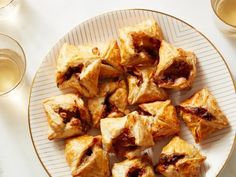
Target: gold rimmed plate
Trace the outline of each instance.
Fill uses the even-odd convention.
[[[29,125],[32,141],[36,152],[39,159],[49,176],[70,176],[70,171],[65,160],[64,151],[64,141],[49,141],[47,138],[47,120],[43,109],[42,102],[45,98],[62,94],[62,92],[56,87],[55,78],[56,59],[58,55],[60,47],[65,43],[69,43],[75,45],[97,43],[104,42],[110,39],[117,38],[118,30],[120,27],[132,25],[151,18],[156,20],[162,29],[166,40],[176,46],[191,50],[196,53],[198,60],[197,69],[198,67],[198,73],[192,89],[188,91],[176,92],[172,92],[173,101],[177,103],[181,100],[188,97],[198,90],[207,86],[217,99],[220,106],[227,116],[230,123],[229,127],[215,133],[199,145],[195,144],[193,139],[190,133],[184,125],[181,129],[181,137],[199,148],[203,154],[208,157],[201,171],[201,176],[213,177],[217,176],[220,171],[223,167],[232,149],[234,142],[236,126],[236,110],[234,107],[236,100],[235,89],[230,72],[222,56],[214,46],[205,36],[190,25],[175,17],[159,12],[149,10],[137,9],[130,9],[111,12],[92,18],[77,26],[64,36],[50,51],[43,61],[35,76],[32,86],[29,104]],[[148,150],[155,164],[157,161],[158,153],[162,147],[167,142],[164,139],[153,148]]]

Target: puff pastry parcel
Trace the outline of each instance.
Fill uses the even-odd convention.
[[[85,135],[82,136],[73,138],[66,140],[66,144],[65,151],[66,159],[71,169],[72,175],[74,177],[109,177],[110,175],[108,154],[102,148],[101,136],[96,136],[96,137]]]
[[[121,64],[125,66],[144,65],[149,65],[159,61],[159,50],[161,41],[163,38],[161,30],[157,24],[156,21],[152,20],[146,20],[146,21],[131,27],[125,27],[120,29],[119,32],[120,45],[121,55]]]
[[[128,100],[129,104],[137,104],[149,102],[159,100],[166,100],[168,97],[167,93],[161,88],[160,88],[154,83],[152,78],[154,70],[154,67],[136,67],[129,70],[128,71],[127,82],[128,80],[129,91]]]
[[[178,137],[174,137],[163,149],[160,156],[159,163],[157,164],[156,171],[160,172],[162,174],[167,177],[195,177],[199,176],[200,172],[200,169],[202,164],[206,158],[206,157],[202,156],[198,150],[194,147]]]
[[[129,159],[123,161],[118,163],[115,163],[112,169],[112,176],[115,177],[155,177],[155,174],[152,166],[152,162],[148,155],[144,154],[142,157],[129,160]]]
[[[140,108],[139,113],[142,114],[141,118],[144,122],[153,136],[154,140],[158,140],[160,138],[178,134],[180,130],[180,125],[175,108],[172,104],[170,100],[165,100],[167,101],[158,101],[139,105]]]
[[[45,112],[46,112],[49,128],[49,132],[48,139],[51,140],[57,138],[65,138],[70,137],[76,135],[80,135],[85,133],[90,129],[91,125],[91,121],[89,113],[82,99],[77,96],[79,95],[71,94],[65,94],[67,95],[63,95],[52,97],[47,99],[43,101]]]
[[[224,128],[228,126],[228,121],[226,117],[219,107],[216,100],[212,94],[211,94],[207,88],[205,88],[196,93],[190,98],[182,102],[177,108],[179,114],[183,119],[186,124],[191,131],[197,143],[201,141],[212,133],[220,129]]]
[[[98,88],[97,88],[100,71],[101,61],[98,56],[97,54],[92,52],[93,47],[92,49],[90,46],[76,46],[65,44],[64,44],[61,50],[57,61],[56,80],[58,87],[63,89],[64,88],[74,88],[78,90],[82,95],[88,97],[92,97],[96,95],[97,93]]]
[[[103,143],[104,149],[109,152],[114,152],[119,156],[124,156],[130,159],[139,156],[143,150],[150,147],[154,145],[152,135],[144,124],[141,120],[137,112],[133,112],[124,117],[118,118],[116,118],[102,119],[100,125]]]
[[[105,82],[99,85],[100,90],[98,96],[88,99],[88,108],[91,114],[92,118],[93,126],[97,128],[98,128],[100,123],[100,119],[108,117],[121,117],[130,112],[127,108],[128,103],[127,99],[128,95],[125,81],[124,80],[120,80],[118,81],[111,81]]]
[[[194,53],[189,51],[186,51],[180,48],[176,48],[174,47],[170,44],[163,40],[161,44],[159,55],[160,55],[160,61],[157,67],[157,69],[156,73],[154,77],[156,82],[160,87],[167,88],[182,89],[191,87],[192,84],[196,74],[196,57]]]

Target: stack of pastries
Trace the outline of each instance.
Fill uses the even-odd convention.
[[[217,104],[216,100],[207,88],[202,89],[190,98],[175,106],[172,103],[166,91],[167,89],[184,90],[190,89],[193,83],[197,72],[196,67],[197,58],[193,52],[174,47],[164,39],[161,29],[154,20],[147,20],[139,24],[119,29],[119,35],[118,40],[113,40],[103,44],[74,46],[68,44],[64,44],[57,59],[56,78],[57,87],[61,89],[72,88],[77,93],[70,93],[45,99],[43,103],[47,118],[49,129],[48,140],[66,139],[65,155],[73,176],[82,177],[154,177],[156,173],[160,173],[167,177],[195,177],[199,175],[201,166],[206,158],[192,145],[178,137],[180,130],[179,118],[183,119],[198,144],[212,133],[229,125],[226,117]],[[151,158],[144,153],[145,149],[152,147],[161,139],[169,136],[174,137],[163,149],[159,158],[158,164],[153,164]],[[122,161],[114,164],[110,170],[109,159],[109,153],[115,154]],[[92,129],[100,129],[101,135],[93,136],[86,134]]]

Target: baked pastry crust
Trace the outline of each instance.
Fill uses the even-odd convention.
[[[82,136],[73,138],[66,140],[66,144],[65,151],[66,159],[71,169],[72,175],[74,177],[109,177],[110,175],[108,154],[102,148],[101,136],[96,136],[96,137],[85,135]]]
[[[121,54],[121,64],[125,66],[144,65],[151,65],[156,62],[158,63],[159,59],[159,50],[161,41],[163,37],[161,30],[156,21],[150,19],[136,25],[119,29],[120,48]]]
[[[176,135],[180,132],[180,125],[175,108],[172,104],[170,100],[165,100],[167,101],[158,101],[139,105],[140,109],[140,114],[142,114],[141,118],[146,126],[147,126],[149,130],[152,134],[154,140],[158,140],[159,138]]]
[[[93,127],[98,128],[99,128],[100,123],[100,119],[108,117],[120,117],[124,116],[129,113],[129,111],[127,107],[128,103],[127,99],[128,95],[125,81],[124,80],[121,80],[117,81],[111,81],[105,82],[99,85],[100,90],[98,96],[93,98],[88,99],[88,108],[92,116]]]
[[[128,159],[118,163],[115,163],[112,169],[112,176],[115,177],[138,177],[136,176],[145,177],[155,177],[155,174],[153,169],[151,160],[148,155],[144,154],[142,157],[133,159]]]
[[[48,139],[51,140],[61,138],[65,138],[77,135],[81,135],[84,134],[90,129],[91,125],[91,121],[89,113],[82,99],[77,96],[79,95],[73,94],[65,94],[67,95],[63,95],[52,97],[47,99],[43,102],[45,113],[46,113],[49,127]]]
[[[158,100],[165,100],[169,97],[168,96],[164,89],[160,88],[154,83],[152,78],[155,68],[153,67],[135,67],[128,71],[127,82],[128,80],[129,91],[128,100],[129,104],[137,104],[155,101]]]
[[[196,142],[198,143],[214,132],[220,129],[224,128],[228,126],[228,121],[226,117],[222,111],[220,109],[215,98],[214,97],[207,88],[204,88],[196,93],[190,98],[182,102],[177,108],[179,114],[183,119],[186,124],[191,131],[193,136],[194,136]]]
[[[178,137],[174,137],[163,149],[160,156],[159,163],[157,164],[156,171],[161,173],[162,174],[167,177],[195,177],[199,176],[201,166],[206,158],[206,157],[202,156],[198,150],[192,145],[189,144],[180,138]]]
[[[133,112],[124,117],[118,118],[101,119],[101,125],[100,123],[103,145],[105,150],[109,152],[114,152],[119,156],[123,156],[129,159],[131,159],[140,155],[143,150],[154,145],[153,139],[151,134],[141,120],[137,112]]]
[[[163,40],[161,44],[160,51],[159,50],[160,59],[154,78],[155,78],[155,82],[160,86],[158,87],[167,88],[180,89],[190,88],[196,75],[196,57],[194,53],[189,51],[186,51],[180,48],[176,48],[170,44]]]
[[[92,52],[93,47],[89,46],[76,46],[65,44],[64,44],[60,51],[60,53],[57,62],[56,78],[57,86],[62,89],[67,88],[75,88],[82,95],[88,97],[92,97],[96,95],[98,90],[97,85],[98,87],[98,81],[100,72],[101,60],[100,60],[98,55],[97,54]]]

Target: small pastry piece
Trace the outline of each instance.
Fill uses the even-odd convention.
[[[102,149],[102,147],[101,136],[96,136],[96,137],[85,135],[82,136],[68,139],[66,141],[65,153],[66,159],[71,169],[72,175],[74,177],[108,177],[110,176],[109,165],[109,161],[107,152]]]
[[[159,50],[161,41],[163,38],[161,30],[157,24],[154,20],[146,20],[146,21],[131,27],[125,27],[120,29],[119,32],[120,45],[121,55],[121,64],[125,66],[144,65],[151,65],[156,62],[157,64],[159,61]]]
[[[190,98],[184,101],[178,106],[177,105],[177,110],[179,114],[183,119],[186,124],[191,131],[193,136],[194,136],[196,142],[198,143],[204,139],[212,133],[220,129],[224,128],[228,126],[228,121],[226,117],[219,107],[216,100],[212,94],[211,94],[207,88],[205,88],[196,93]]]
[[[124,156],[128,158],[129,159],[139,156],[143,150],[150,147],[154,145],[153,139],[151,134],[148,130],[147,128],[141,120],[137,112],[133,112],[124,117],[118,118],[101,119],[101,124],[100,124],[103,143],[104,149],[109,152],[114,152],[119,156]]]
[[[81,135],[85,133],[90,129],[91,125],[91,121],[89,113],[82,99],[77,96],[79,95],[71,94],[65,94],[67,95],[62,95],[53,97],[46,99],[43,103],[44,107],[47,117],[49,128],[49,132],[48,139],[51,140],[59,138],[65,138],[77,135]]]
[[[95,128],[99,128],[100,120],[100,119],[108,117],[121,117],[129,113],[129,111],[127,108],[128,103],[127,98],[127,92],[126,85],[123,79],[118,81],[110,82],[105,82],[99,85],[100,89],[98,96],[93,98],[88,99],[88,108],[92,116],[93,125]]]
[[[93,48],[89,46],[77,46],[77,47],[72,45],[64,44],[60,52],[57,62],[56,78],[57,86],[60,88],[74,88],[78,90],[81,95],[88,97],[92,97],[96,95],[97,93],[98,88],[97,88],[100,71],[101,61],[96,53],[93,53],[92,50]]]
[[[149,129],[149,130],[152,134],[154,140],[158,140],[160,138],[178,134],[180,130],[180,125],[176,112],[175,107],[172,105],[170,100],[165,100],[167,101],[158,101],[139,105],[140,109],[141,107],[140,114],[144,114],[141,117],[145,124]]]
[[[129,104],[137,104],[149,102],[159,100],[166,100],[168,97],[167,93],[161,88],[158,87],[153,81],[152,76],[154,71],[154,67],[137,67],[135,68],[130,69],[132,70],[128,70],[129,75],[127,77],[128,84],[129,88],[129,92],[128,99]]]
[[[160,156],[159,163],[157,164],[156,171],[161,173],[162,174],[166,177],[195,177],[199,176],[200,172],[200,169],[202,164],[206,158],[206,157],[202,156],[198,150],[192,145],[189,144],[183,140],[178,137],[174,137],[163,149]]]
[[[112,169],[112,176],[115,177],[155,177],[155,174],[152,166],[152,162],[148,155],[146,154],[142,156],[142,157],[129,160],[129,159],[123,161],[118,163],[115,163]]]
[[[154,77],[156,82],[160,87],[167,88],[179,89],[180,90],[182,89],[191,87],[192,84],[196,74],[196,57],[194,53],[189,51],[186,51],[180,48],[176,48],[171,45],[163,40],[161,44],[159,55],[160,55],[160,61],[157,67],[157,70]]]

